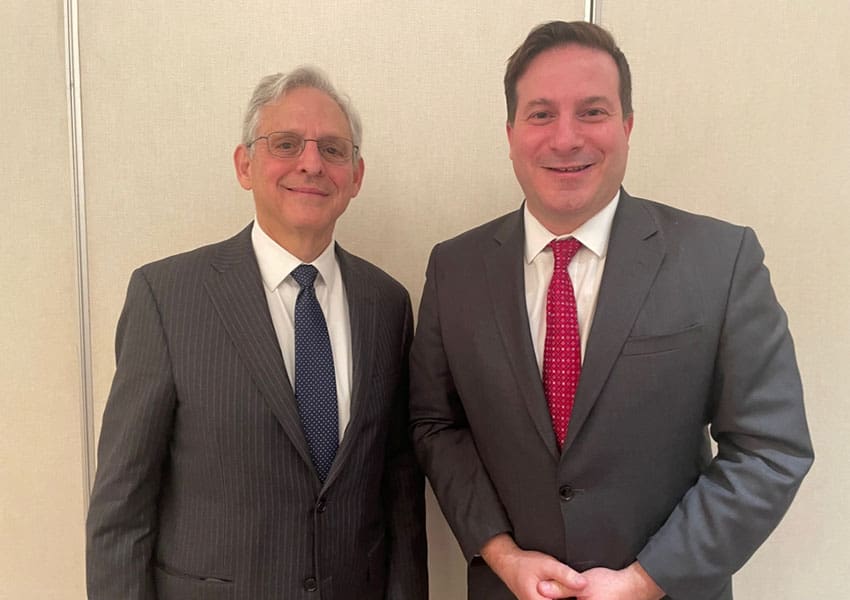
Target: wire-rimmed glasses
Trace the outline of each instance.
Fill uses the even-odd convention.
[[[308,141],[316,142],[321,157],[328,162],[335,164],[343,164],[350,161],[359,148],[349,139],[333,136],[328,136],[316,139],[306,138],[295,132],[272,132],[263,136],[259,136],[247,144],[248,149],[261,139],[265,139],[270,153],[277,157],[287,159],[300,156]]]

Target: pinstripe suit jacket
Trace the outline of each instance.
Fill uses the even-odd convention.
[[[316,476],[300,424],[294,396],[284,368],[253,251],[249,226],[232,239],[141,267],[132,276],[116,336],[117,370],[104,414],[98,452],[98,467],[87,522],[87,578],[89,599],[119,600],[316,599],[423,600],[427,597],[423,481],[413,458],[407,434],[407,355],[413,326],[408,292],[381,270],[336,247],[349,304],[353,358],[352,415],[330,474],[323,485]]]

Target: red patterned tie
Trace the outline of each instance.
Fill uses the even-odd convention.
[[[549,245],[553,251],[555,261],[553,273],[547,296],[546,331],[543,366],[543,382],[559,450],[563,446],[574,402],[576,389],[581,370],[581,348],[576,305],[574,290],[567,269],[570,262],[581,246],[580,242],[573,238],[552,241]]]

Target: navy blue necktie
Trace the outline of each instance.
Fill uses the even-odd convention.
[[[291,275],[301,287],[295,305],[295,393],[300,417],[313,462],[321,482],[326,479],[337,450],[339,439],[338,410],[334,364],[327,325],[313,285],[318,272],[314,266],[302,264],[292,271]]]

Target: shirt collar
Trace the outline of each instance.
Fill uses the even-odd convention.
[[[524,217],[525,249],[525,260],[529,264],[545,249],[552,240],[569,237],[574,237],[599,258],[606,256],[613,220],[620,197],[619,189],[612,200],[601,210],[571,233],[566,235],[557,236],[549,231],[529,210],[526,202],[523,207]]]
[[[274,241],[257,223],[255,219],[252,229],[252,242],[262,279],[265,286],[269,291],[275,291],[291,272],[303,262]],[[319,271],[319,276],[329,288],[333,287],[337,271],[335,267],[336,259],[334,249],[335,244],[333,238],[323,252],[311,263]]]

